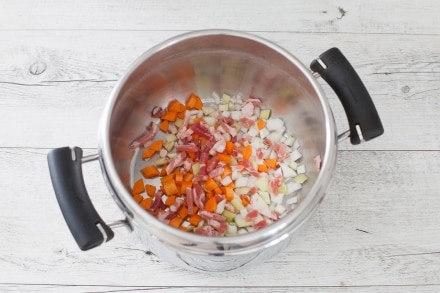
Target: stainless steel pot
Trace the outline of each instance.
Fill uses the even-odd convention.
[[[185,268],[206,271],[226,271],[267,260],[288,245],[295,234],[315,211],[322,200],[335,170],[338,138],[335,123],[328,102],[316,78],[322,76],[335,91],[341,100],[348,118],[350,130],[342,135],[350,138],[354,145],[383,134],[383,128],[371,98],[355,71],[336,47],[327,51],[311,64],[311,71],[288,52],[271,42],[254,35],[236,31],[218,30],[204,30],[179,35],[156,46],[144,53],[128,70],[115,87],[104,110],[99,131],[99,155],[83,158],[81,148],[61,148],[53,150],[48,154],[49,168],[56,196],[68,226],[81,249],[86,250],[102,244],[113,237],[112,229],[119,225],[125,225],[137,232],[150,250],[162,258]],[[224,91],[263,98],[265,104],[273,110],[273,114],[283,118],[288,128],[301,142],[302,162],[308,168],[310,178],[300,193],[301,203],[280,220],[260,230],[242,235],[227,237],[210,237],[197,235],[170,227],[143,210],[132,198],[131,187],[134,175],[140,169],[141,159],[128,146],[135,136],[143,131],[153,107],[159,105],[164,106],[172,99],[185,99],[192,91],[202,97],[209,97],[213,91],[220,93]],[[94,159],[99,159],[104,177],[114,199],[126,216],[125,220],[110,224],[104,223],[95,210],[86,191],[81,170],[81,163]],[[323,159],[319,173],[314,166],[313,158],[318,155]]]

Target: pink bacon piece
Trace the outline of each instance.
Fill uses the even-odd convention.
[[[208,236],[212,236],[216,237],[221,235],[220,233],[211,226],[202,226],[194,230],[195,233],[201,235]]]
[[[253,115],[254,111],[254,106],[251,102],[243,104],[243,105],[241,109],[241,118],[249,118]]]
[[[203,189],[198,183],[194,183],[193,185],[194,185],[192,192],[194,204],[200,209],[204,209],[204,207],[205,193]]]
[[[150,208],[150,210],[154,212],[155,211],[160,207],[163,202],[162,203],[162,198],[163,192],[160,190],[159,190],[155,193],[154,198],[154,200]]]
[[[185,152],[179,152],[176,157],[172,158],[166,168],[166,170],[167,174],[171,174],[176,168],[182,166],[184,163],[187,156]]]
[[[229,125],[223,120],[221,122],[220,120],[220,125],[223,130],[227,133],[231,135],[232,137],[236,137],[237,136],[237,132],[236,128]]]
[[[192,143],[188,143],[190,144],[182,145],[176,145],[176,151],[179,152],[196,152],[200,151],[199,147],[196,144]]]
[[[253,225],[253,228],[257,230],[265,227],[266,225],[267,227],[267,221],[263,219],[264,220],[262,220],[258,222]]]
[[[194,132],[210,140],[212,140],[214,137],[212,133],[210,131],[209,127],[206,123],[202,121],[198,121],[198,122],[192,125],[191,128]]]
[[[245,128],[249,128],[255,124],[255,120],[249,118],[243,117],[244,118],[240,118],[240,122],[242,122],[242,126]]]
[[[158,129],[157,125],[152,122],[150,122],[148,126],[147,124],[146,131],[132,142],[130,143],[129,147],[132,148],[142,147],[147,143],[153,139],[156,134],[158,130]]]
[[[221,139],[216,142],[209,151],[209,153],[212,157],[213,156],[217,153],[222,153],[225,149],[226,145],[226,141],[223,139]]]
[[[320,171],[322,166],[322,160],[320,155],[318,155],[314,157],[313,160],[315,165],[316,171]]]
[[[278,161],[282,161],[288,158],[289,157],[288,148],[284,143],[276,143],[273,145],[273,149],[277,155],[278,159]]]
[[[226,217],[222,215],[216,213],[212,213],[204,210],[199,213],[199,214],[203,219],[208,220],[213,220],[221,222],[225,222],[226,221]]]
[[[262,101],[260,99],[256,98],[248,97],[245,101],[245,103],[252,103],[255,107],[260,106],[262,105]]]
[[[167,112],[167,108],[163,109],[161,107],[157,106],[152,109],[152,117],[156,118],[160,118]]]
[[[193,197],[193,193],[191,188],[187,187],[185,191],[187,200],[187,206],[189,216],[194,214],[194,206]]]
[[[214,220],[207,220],[207,224],[212,227],[216,230],[221,234],[225,233],[227,228],[227,225],[218,221]]]
[[[281,185],[282,185],[283,179],[281,176],[275,176],[269,180],[269,184],[271,192],[275,195],[279,194],[278,193],[278,190]]]

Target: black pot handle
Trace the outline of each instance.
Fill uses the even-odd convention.
[[[344,108],[349,123],[350,133],[350,140],[352,144],[359,144],[362,138],[367,141],[383,134],[384,130],[381,121],[374,104],[367,90],[356,72],[349,62],[338,48],[331,48],[319,56],[319,58],[313,61],[310,66],[311,69],[319,74],[333,89],[339,98]],[[358,128],[360,128],[361,136]]]
[[[82,163],[83,153],[81,148],[77,147],[71,148],[65,147],[52,150],[48,153],[48,160],[50,175],[57,199],[63,215],[68,226],[73,236],[81,250],[88,250],[114,238],[114,233],[106,223],[100,218],[93,205],[88,194],[84,183],[82,169]]]

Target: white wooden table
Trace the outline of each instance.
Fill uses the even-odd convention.
[[[0,2],[0,183],[2,203],[0,207],[0,292],[109,292],[132,291],[189,292],[354,292],[440,292],[440,2],[432,0],[414,2],[409,0],[329,1],[198,1],[80,0],[4,1]],[[155,44],[183,32],[208,28],[227,28],[251,32],[267,38],[286,48],[306,64],[333,45],[339,47],[357,70],[373,97],[385,127],[385,136],[353,148],[348,141],[340,144],[337,172],[324,202],[306,229],[288,249],[261,266],[230,273],[194,273],[176,268],[152,255],[128,231],[118,230],[114,240],[94,250],[83,252],[78,249],[65,224],[55,199],[48,172],[46,154],[50,148],[78,145],[91,154],[96,152],[98,121],[113,86],[134,59]],[[121,214],[108,193],[97,163],[84,165],[87,186],[97,208],[106,221],[120,219]],[[324,86],[333,108],[339,131],[345,131],[347,124],[342,108],[328,86]]]

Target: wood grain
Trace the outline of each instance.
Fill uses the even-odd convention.
[[[0,124],[14,123],[14,128],[6,128],[0,139],[0,145],[6,147],[54,147],[66,145],[77,145],[87,148],[95,148],[99,119],[113,87],[129,65],[143,52],[155,44],[180,33],[174,30],[165,34],[156,32],[109,32],[105,34],[93,32],[86,34],[79,32],[0,32],[0,51],[6,52],[0,67],[0,89],[3,94],[0,105],[5,110],[0,117]],[[436,48],[440,48],[440,40],[429,36],[369,35],[334,34],[258,33],[264,37],[270,39],[293,53],[307,64],[325,50],[338,45],[352,63],[368,88],[382,119],[386,135],[363,145],[352,147],[347,143],[340,144],[340,149],[367,150],[440,150],[440,134],[437,127],[440,116],[440,101],[436,98],[440,93],[440,58]],[[349,128],[341,105],[328,86],[322,83],[330,102],[340,133]],[[83,130],[75,134],[70,130],[75,128]],[[357,47],[357,43],[374,45]],[[392,46],[398,41],[399,47]]]
[[[247,286],[234,287],[234,286],[223,287],[206,286],[202,288],[189,286],[183,287],[179,287],[178,292],[187,293],[201,292],[209,290],[209,292],[232,293],[250,292],[261,293],[271,292],[276,293],[282,292],[301,293],[306,292],[333,293],[344,292],[363,293],[378,292],[399,293],[416,291],[420,293],[435,292],[440,289],[440,286],[435,285],[417,286],[373,286],[363,287],[345,286],[343,284],[340,286],[327,287],[275,286],[261,286],[257,287]],[[0,290],[5,293],[12,292],[64,292],[68,293],[73,292],[107,293],[126,292],[134,293],[135,292],[176,292],[176,287],[158,286],[159,287],[145,286],[109,286],[77,285],[66,285],[34,284],[25,285],[21,284],[0,284]]]
[[[438,173],[427,173],[423,170],[437,168],[440,151],[405,151],[401,152],[379,151],[340,151],[338,161],[338,170],[324,202],[303,233],[282,253],[260,266],[231,273],[193,273],[176,268],[152,255],[134,235],[124,230],[117,230],[115,239],[103,246],[87,252],[80,251],[76,246],[63,220],[51,188],[46,165],[46,149],[20,149],[8,148],[0,150],[0,159],[3,163],[0,178],[9,178],[8,182],[0,182],[4,201],[11,205],[1,205],[0,216],[0,226],[3,237],[0,249],[0,261],[7,274],[0,274],[0,284],[39,284],[83,286],[97,285],[120,286],[184,287],[190,284],[197,287],[225,285],[239,287],[249,283],[253,286],[295,287],[333,286],[364,287],[375,286],[440,285],[440,219],[436,216],[440,207]],[[122,215],[109,195],[101,177],[97,162],[84,165],[87,186],[97,209],[106,221],[118,220]],[[363,166],[353,165],[353,161],[364,162]],[[291,278],[292,274],[302,278]]]
[[[322,0],[306,1],[277,1],[275,5],[269,5],[263,0],[254,1],[248,0],[238,3],[232,0],[212,2],[208,4],[200,0],[191,0],[180,3],[171,0],[161,1],[137,1],[133,0],[119,1],[62,1],[46,0],[26,6],[27,0],[4,2],[0,15],[2,21],[2,30],[110,30],[145,30],[149,31],[192,30],[211,28],[225,28],[252,31],[289,31],[305,33],[315,32],[336,33],[386,33],[409,34],[438,34],[440,26],[438,15],[440,9],[438,1],[426,0],[416,3],[408,0],[394,1],[360,1],[340,0],[334,3]]]
[[[439,129],[440,111],[440,38],[440,2],[432,0],[357,1],[343,0],[281,1],[246,0],[240,1],[164,0],[138,1],[134,0],[58,1],[52,0],[32,1],[1,1],[0,23],[0,186],[2,201],[0,208],[0,292],[325,292],[440,292],[440,133]],[[68,230],[54,196],[46,161],[47,151],[53,147],[80,145],[88,155],[96,153],[99,118],[113,88],[128,66],[142,53],[158,43],[183,32],[209,28],[221,28],[248,31],[273,41],[288,50],[306,65],[329,47],[337,46],[342,50],[358,72],[373,98],[385,128],[385,136],[359,146],[352,146],[347,142],[340,142],[336,173],[323,202],[304,230],[285,251],[260,266],[228,273],[194,273],[177,268],[159,259],[131,233],[123,229],[116,230],[115,240],[87,253],[79,250]],[[117,220],[123,216],[109,195],[97,161],[83,166],[85,182],[94,204],[105,221]],[[334,113],[339,132],[348,128],[345,115],[339,102],[329,87],[320,80]]]

